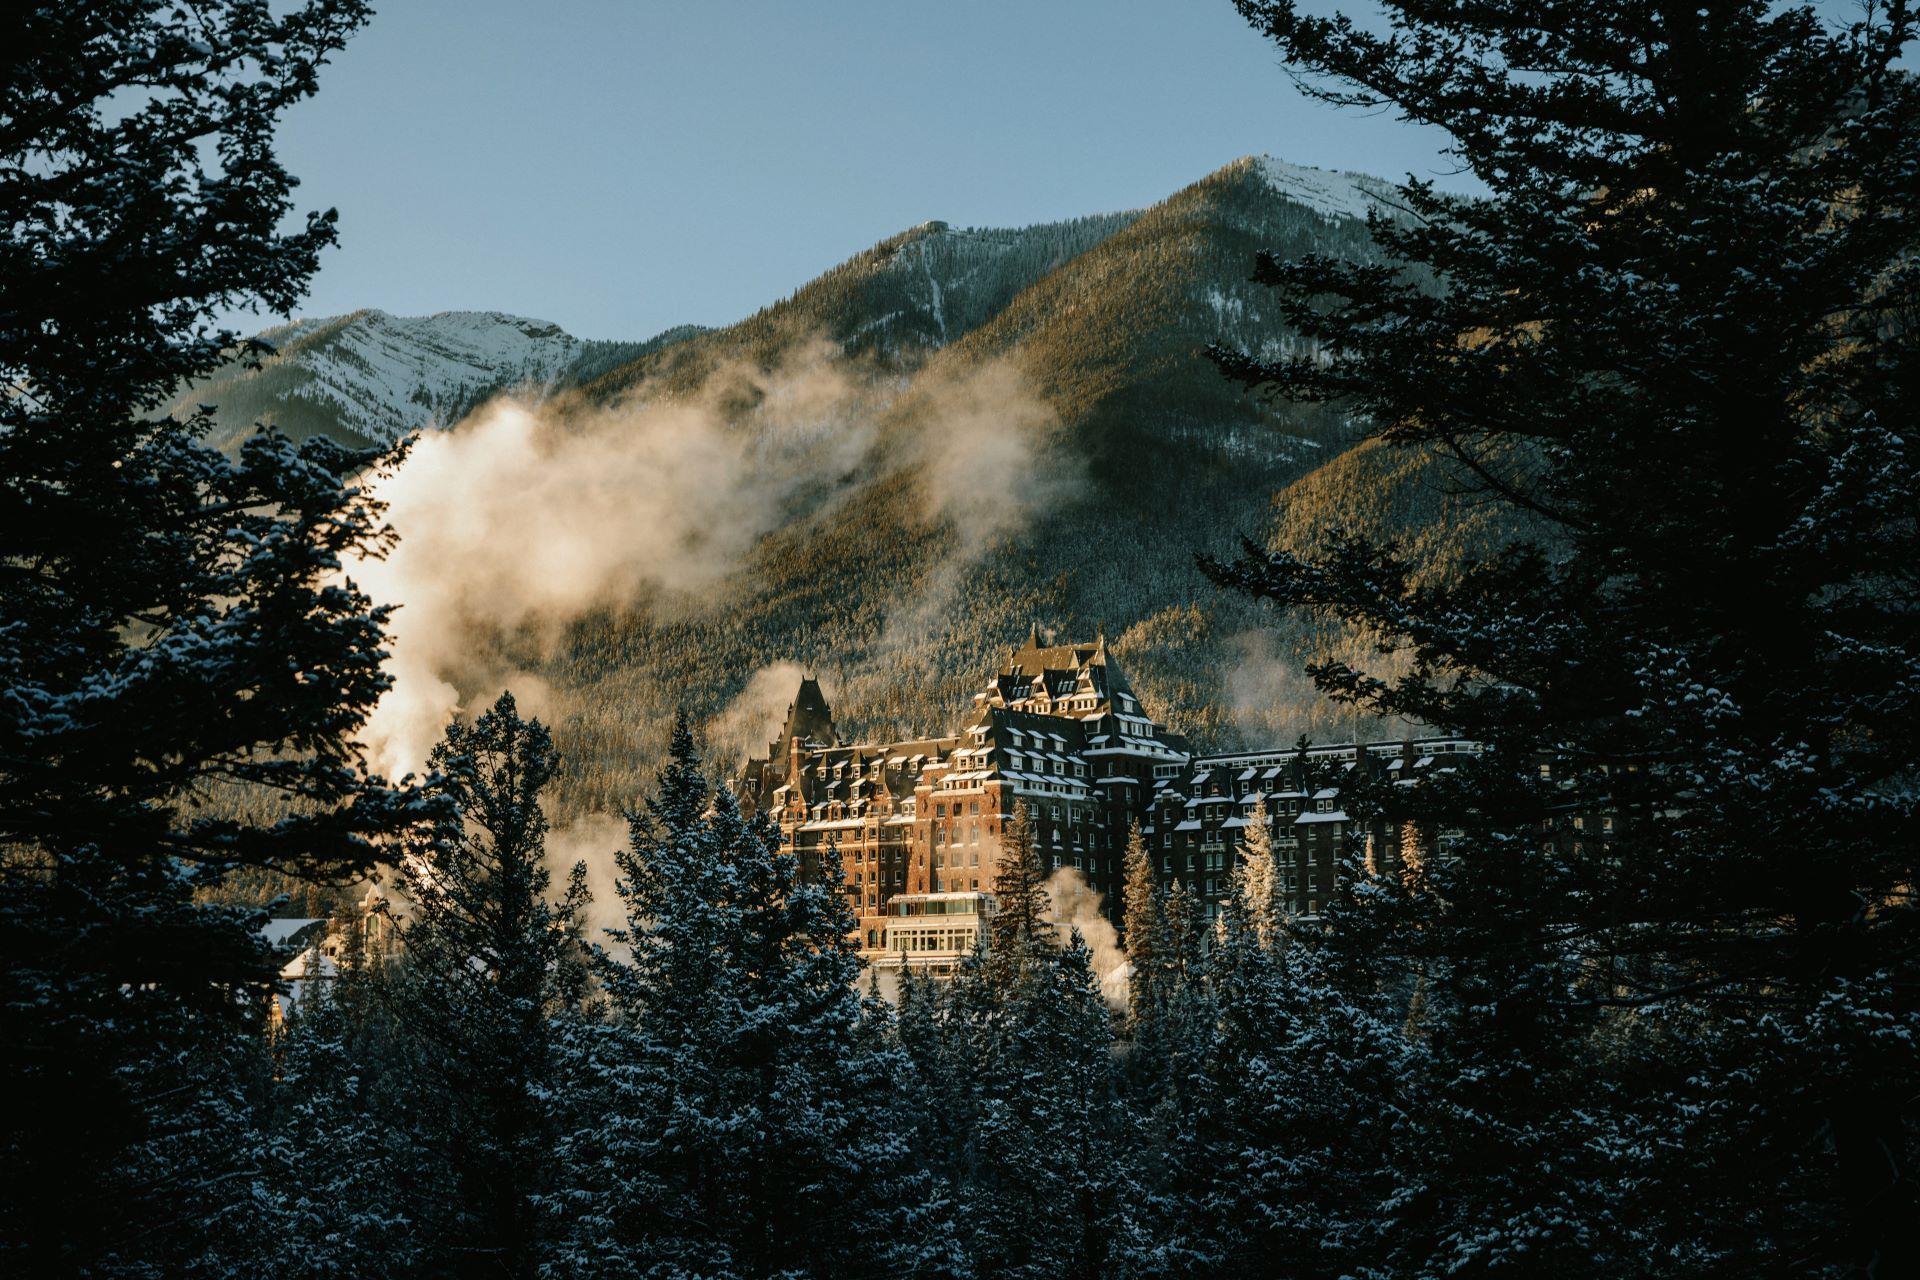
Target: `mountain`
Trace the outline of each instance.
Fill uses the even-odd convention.
[[[640,357],[571,393],[585,407],[691,389],[732,360],[768,362],[810,335],[823,335],[908,385],[889,426],[903,433],[928,412],[911,388],[951,386],[996,363],[1013,366],[1056,419],[1036,444],[1042,467],[1073,467],[1081,481],[950,573],[957,523],[925,521],[926,485],[912,463],[857,473],[821,513],[793,518],[766,536],[732,585],[728,608],[685,616],[604,616],[575,628],[563,653],[539,669],[555,687],[572,691],[570,804],[593,807],[625,802],[634,783],[624,761],[651,757],[673,707],[729,721],[760,673],[782,658],[819,672],[840,720],[875,735],[912,735],[952,723],[981,679],[1035,620],[1078,637],[1104,630],[1155,714],[1207,744],[1394,732],[1396,726],[1351,724],[1321,701],[1298,670],[1304,657],[1353,650],[1358,638],[1269,614],[1215,589],[1194,568],[1196,551],[1232,552],[1241,533],[1267,539],[1282,528],[1275,497],[1287,495],[1292,526],[1317,529],[1346,514],[1326,501],[1363,502],[1344,486],[1313,487],[1311,477],[1348,455],[1359,434],[1337,410],[1268,404],[1225,383],[1202,354],[1215,341],[1276,353],[1296,348],[1267,291],[1248,281],[1256,250],[1374,257],[1365,210],[1392,204],[1391,183],[1249,157],[1140,212],[1012,232],[958,231],[933,222],[892,237],[740,324]],[[972,481],[985,490],[1024,482],[983,459]],[[1431,478],[1418,468],[1388,477],[1404,494],[1426,494]]]
[[[1136,210],[1014,229],[954,228],[942,221],[930,221],[888,238],[735,325],[696,335],[697,340],[642,352],[582,387],[586,400],[604,404],[641,383],[684,393],[700,386],[718,365],[731,360],[771,365],[798,344],[825,336],[847,353],[893,367],[912,364],[918,356],[956,341],[1004,311],[1025,289],[1093,249],[1143,216]]]
[[[275,350],[254,369],[235,361],[185,389],[169,410],[179,417],[200,403],[214,404],[212,442],[229,449],[261,422],[270,422],[299,439],[319,432],[353,445],[386,444],[420,428],[453,423],[488,396],[521,385],[542,393],[592,378],[607,369],[700,331],[692,327],[678,328],[644,343],[587,341],[548,322],[494,312],[446,312],[424,317],[396,317],[371,308],[341,316],[298,320],[257,335]]]
[[[223,393],[222,422],[268,415],[285,424],[386,439],[394,424],[447,423],[494,389],[525,381],[545,389],[545,412],[578,433],[630,431],[636,457],[661,454],[645,414],[676,403],[721,416],[740,439],[702,440],[701,450],[801,473],[789,483],[715,492],[701,518],[754,531],[722,578],[674,600],[641,592],[532,629],[479,627],[456,647],[466,667],[438,674],[469,697],[497,689],[501,671],[535,688],[569,765],[558,794],[561,811],[615,810],[634,801],[677,707],[693,712],[727,752],[760,745],[804,669],[818,674],[843,729],[896,738],[947,727],[968,709],[973,688],[1035,621],[1077,638],[1103,631],[1151,711],[1204,746],[1397,733],[1401,726],[1351,723],[1317,697],[1299,668],[1307,658],[1358,651],[1362,637],[1267,611],[1212,587],[1194,567],[1196,552],[1232,553],[1240,537],[1308,543],[1339,522],[1413,531],[1437,566],[1498,529],[1437,482],[1437,463],[1375,450],[1337,408],[1275,404],[1226,383],[1203,354],[1215,342],[1271,353],[1306,350],[1250,276],[1256,251],[1375,259],[1366,212],[1393,212],[1394,187],[1380,179],[1253,158],[1240,159],[1147,209],[1016,229],[967,229],[931,221],[887,238],[741,322],[711,331],[679,331],[625,351],[597,350],[539,322],[468,313],[403,322],[374,313],[297,324],[267,336],[282,348],[264,370],[195,391],[202,401]],[[774,427],[777,378],[741,381],[740,370],[775,371],[821,349],[862,391],[858,410],[809,423],[802,455]]]

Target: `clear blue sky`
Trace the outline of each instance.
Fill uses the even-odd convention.
[[[1150,204],[1243,153],[1269,152],[1301,164],[1444,176],[1437,137],[1386,117],[1332,112],[1297,95],[1270,46],[1240,22],[1227,0],[717,0],[385,0],[380,13],[323,74],[320,96],[290,112],[281,136],[281,155],[303,180],[302,207],[338,207],[342,243],[326,257],[302,314],[331,314],[369,305],[400,314],[483,307],[546,318],[584,337],[641,338],[683,321],[718,325],[742,317],[892,232],[933,217],[961,225],[1013,225]]]

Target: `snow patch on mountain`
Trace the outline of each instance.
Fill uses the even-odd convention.
[[[301,321],[261,335],[279,349],[268,363],[291,363],[307,376],[287,395],[333,408],[341,425],[374,441],[390,441],[418,428],[444,423],[471,407],[475,399],[494,390],[521,384],[546,385],[579,358],[586,344],[549,322],[490,311],[453,311],[422,317],[396,317],[376,309],[339,317]]]
[[[1282,198],[1310,209],[1329,221],[1338,218],[1365,219],[1372,209],[1390,211],[1398,204],[1395,185],[1375,176],[1356,172],[1336,171],[1292,164],[1267,155],[1251,158],[1256,170],[1264,181]]]

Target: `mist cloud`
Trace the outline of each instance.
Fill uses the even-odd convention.
[[[927,518],[950,523],[952,532],[943,556],[890,610],[876,649],[885,652],[910,650],[937,636],[961,593],[965,577],[999,542],[1031,525],[1048,510],[1071,501],[1086,488],[1083,460],[1069,451],[1043,447],[1059,426],[1056,413],[1029,389],[1023,376],[1011,360],[988,364],[960,378],[937,379],[917,389],[936,428],[918,435],[914,456]]]
[[[743,689],[708,726],[707,734],[711,758],[715,764],[737,769],[750,757],[765,750],[784,722],[785,715],[806,673],[798,663],[784,661],[762,667],[751,676]]]
[[[401,541],[388,559],[353,565],[352,576],[377,601],[401,605],[392,622],[388,669],[395,682],[363,733],[371,765],[392,776],[418,770],[450,717],[509,687],[543,720],[564,715],[566,696],[499,654],[553,645],[568,624],[601,609],[643,610],[661,615],[724,607],[760,539],[795,520],[831,513],[879,469],[908,468],[920,486],[919,520],[952,526],[937,562],[912,599],[938,602],[992,541],[1019,527],[1073,483],[1071,471],[1042,457],[1053,416],[1004,362],[914,385],[908,405],[901,383],[857,366],[829,342],[798,345],[770,371],[737,364],[718,368],[694,394],[667,398],[644,386],[622,406],[572,413],[510,397],[493,402],[450,431],[422,435],[398,470],[374,484]],[[715,727],[726,750],[764,745],[765,706],[789,701],[798,675],[781,691],[768,675],[738,712]]]
[[[1051,904],[1049,918],[1064,935],[1068,929],[1077,929],[1090,951],[1093,971],[1109,1001],[1124,1000],[1124,984],[1107,980],[1128,961],[1115,928],[1102,912],[1104,896],[1093,889],[1080,871],[1063,867],[1052,874],[1045,885]]]
[[[1310,651],[1281,631],[1251,630],[1226,637],[1233,657],[1224,677],[1230,712],[1245,741],[1259,743],[1282,742],[1285,734],[1305,731],[1317,740],[1380,739],[1424,731],[1416,723],[1397,717],[1383,718],[1361,713],[1322,694],[1305,668],[1313,659],[1338,658],[1384,680],[1403,676],[1410,667],[1403,653],[1382,654],[1371,644],[1351,632],[1317,640]]]
[[[557,888],[565,883],[575,863],[584,863],[592,900],[586,912],[584,937],[590,942],[609,945],[604,930],[626,926],[625,908],[616,890],[617,872],[613,855],[628,842],[628,826],[624,819],[605,813],[586,814],[548,830],[545,843],[546,863]]]

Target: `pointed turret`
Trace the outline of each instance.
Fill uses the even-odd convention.
[[[797,740],[818,742],[829,745],[836,744],[837,740],[830,708],[816,679],[807,675],[802,681],[795,699],[789,706],[779,741],[783,744]]]

